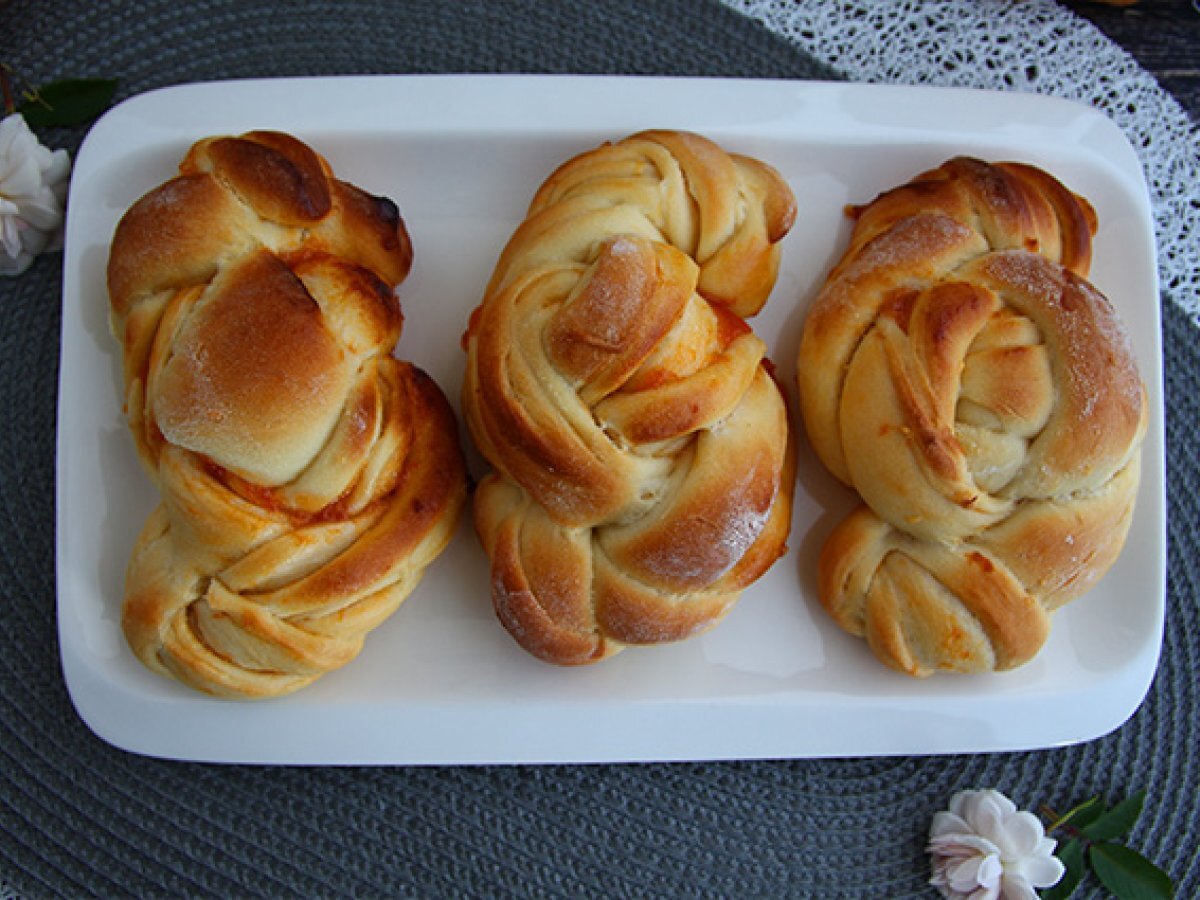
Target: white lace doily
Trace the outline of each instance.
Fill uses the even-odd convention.
[[[1159,273],[1163,290],[1200,327],[1200,132],[1177,102],[1136,61],[1089,22],[1049,0],[986,3],[975,0],[842,0],[816,3],[803,0],[723,0],[728,6],[753,18],[854,81],[939,85],[1038,92],[1083,102],[1106,113],[1122,129],[1139,155],[1149,186],[1159,251]]]

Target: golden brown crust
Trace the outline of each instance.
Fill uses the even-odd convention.
[[[357,656],[365,636],[398,606],[449,539],[465,496],[465,471],[452,410],[427,375],[391,356],[403,322],[393,288],[411,266],[411,244],[394,204],[336,180],[324,159],[291,135],[257,132],[197,141],[181,164],[181,174],[135,203],[114,234],[108,272],[112,329],[124,348],[127,416],[141,456],[163,499],[146,524],[128,566],[122,624],[131,648],[148,667],[207,693],[242,698],[270,697],[295,690]]]
[[[821,553],[819,580],[821,601],[844,629],[864,636],[884,663],[911,674],[1009,669],[1032,659],[1047,638],[1050,611],[1090,588],[1114,561],[1126,536],[1137,487],[1138,455],[1147,417],[1145,393],[1128,340],[1110,304],[1085,280],[1097,218],[1090,205],[1048,174],[1031,166],[958,158],[859,208],[849,249],[832,271],[804,326],[798,372],[803,417],[814,447],[827,468],[858,492],[866,504],[837,527]]]
[[[595,662],[628,645],[680,640],[712,626],[783,551],[791,518],[792,456],[783,397],[764,365],[765,347],[741,318],[760,309],[775,282],[780,241],[794,219],[794,199],[780,176],[763,163],[730,155],[703,137],[677,132],[646,132],[573,158],[558,168],[536,194],[527,217],[504,250],[467,337],[468,362],[463,391],[463,411],[479,449],[497,471],[482,481],[475,494],[476,527],[492,561],[493,600],[501,622],[528,652],[559,665]]]

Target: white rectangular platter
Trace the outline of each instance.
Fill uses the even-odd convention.
[[[215,83],[170,88],[126,100],[95,125],[77,156],[66,233],[57,461],[58,622],[64,675],[78,713],[101,738],[129,751],[161,757],[220,762],[294,764],[430,764],[648,761],[921,754],[1032,749],[1093,739],[1121,725],[1141,704],[1157,667],[1165,606],[1165,517],[1160,336],[1155,249],[1146,187],[1135,155],[1116,125],[1090,108],[1031,95],[817,83],[603,77],[391,76]],[[398,613],[370,635],[360,658],[293,697],[245,704],[207,698],[145,670],[127,649],[119,628],[124,569],[140,526],[157,501],[122,419],[119,353],[107,329],[106,260],[113,228],[131,202],[170,176],[191,143],[199,137],[265,128],[292,132],[328,158],[339,177],[397,201],[415,242],[416,266],[399,291],[407,323],[397,353],[428,370],[456,403],[465,362],[459,339],[495,261],[537,186],[562,160],[598,144],[650,127],[692,130],[775,165],[799,198],[799,221],[785,242],[782,275],[766,309],[753,323],[789,387],[804,313],[849,234],[843,210],[958,154],[1041,164],[1092,201],[1100,217],[1092,279],[1112,300],[1129,328],[1153,404],[1141,491],[1129,542],[1114,569],[1093,592],[1056,615],[1051,639],[1034,662],[1004,675],[910,679],[890,671],[829,621],[815,599],[814,566],[820,543],[851,500],[809,453],[802,438],[791,549],[712,632],[676,646],[630,649],[592,668],[559,669],[526,655],[497,623],[490,605],[487,563],[466,515],[453,542]]]

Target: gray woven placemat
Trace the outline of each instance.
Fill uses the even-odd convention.
[[[1200,638],[1197,622],[1197,379],[1200,363],[1195,331],[1175,304],[1164,304],[1170,487],[1170,602],[1162,663],[1145,705],[1124,728],[1088,745],[1029,754],[705,764],[390,769],[221,767],[146,759],[115,750],[94,737],[73,713],[60,673],[55,632],[54,533],[54,443],[60,288],[59,257],[48,255],[17,281],[0,282],[0,400],[9,420],[0,432],[0,597],[0,896],[99,895],[330,896],[738,896],[901,897],[926,894],[924,842],[930,816],[959,788],[996,785],[1026,807],[1150,789],[1150,800],[1133,839],[1178,879],[1181,897],[1200,894],[1200,815],[1195,806],[1200,728],[1196,683]],[[245,76],[390,72],[595,72],[805,78],[830,74],[756,25],[708,2],[484,3],[296,3],[262,7],[233,0],[101,4],[72,0],[48,5],[22,22],[0,3],[0,56],[36,82],[71,75],[118,76],[122,96],[177,82]],[[51,143],[74,150],[83,134],[79,129],[47,135]]]

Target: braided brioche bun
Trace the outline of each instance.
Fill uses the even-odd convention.
[[[1111,305],[1086,279],[1096,218],[1091,206],[1047,173],[1027,165],[956,158],[857,209],[849,248],[829,276],[805,322],[797,366],[801,404],[807,434],[824,466],[858,493],[864,503],[833,531],[819,558],[820,601],[844,630],[865,637],[881,661],[911,675],[1012,669],[1032,659],[1048,637],[1050,612],[1090,589],[1116,560],[1128,531],[1139,479],[1139,451],[1146,425],[1147,399],[1130,344]]]
[[[448,541],[465,497],[465,472],[452,412],[442,393],[422,371],[391,356],[403,324],[394,288],[409,273],[412,246],[395,205],[336,179],[325,160],[294,137],[271,132],[199,140],[188,152],[177,176],[138,200],[121,219],[113,238],[108,269],[111,327],[124,352],[125,409],[140,458],[162,495],[135,546],[127,574],[122,624],[131,647],[146,666],[207,693],[247,699],[291,693],[357,656],[366,634],[395,610]]]
[[[792,224],[795,206],[790,190],[775,170],[688,133],[653,130],[585,153],[563,164],[536,193],[526,218],[508,243],[468,330],[463,410],[475,442],[495,471],[484,477],[475,494],[475,524],[491,560],[493,602],[499,619],[521,646],[541,659],[560,664],[591,663],[629,646],[685,639],[714,625],[783,552],[790,522],[793,467],[785,402],[764,358],[765,346],[743,319],[761,309],[776,279],[780,241]]]

